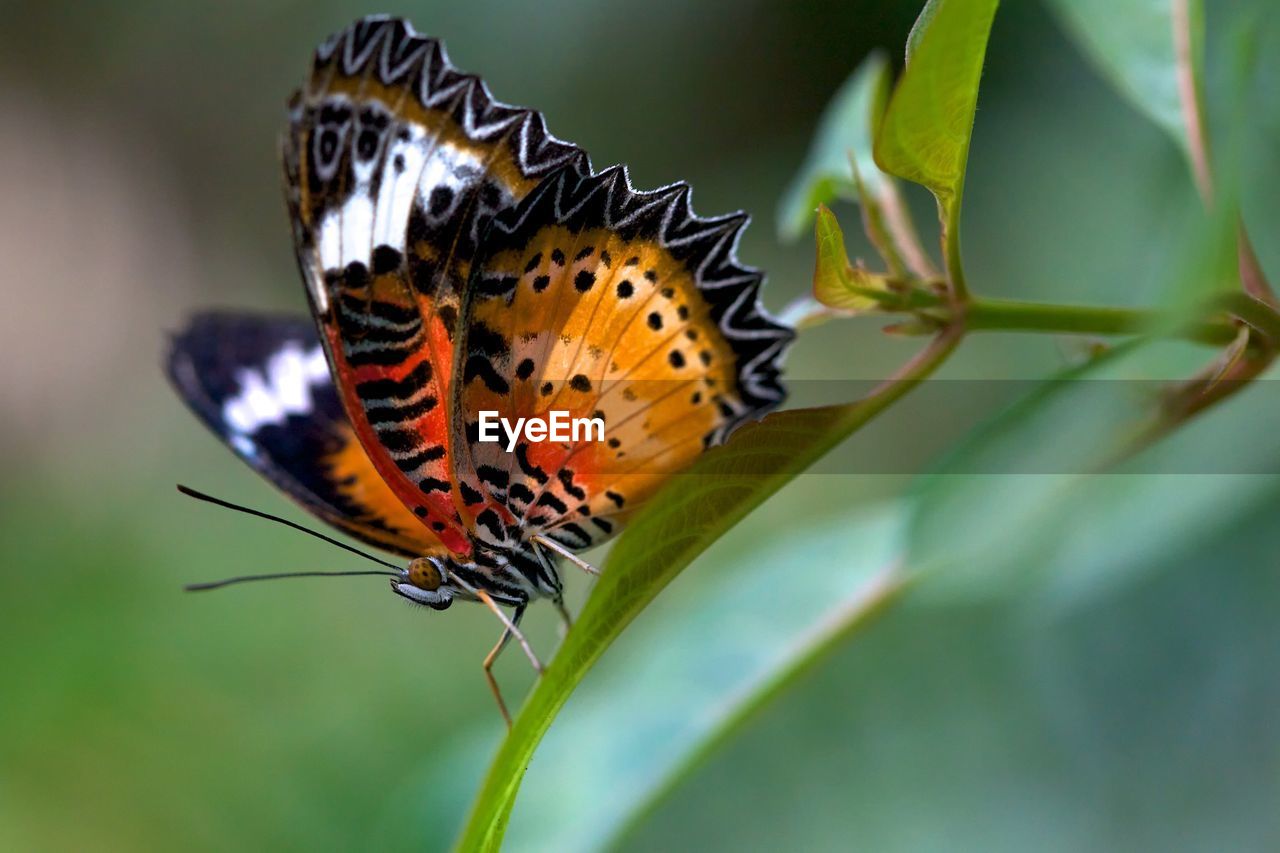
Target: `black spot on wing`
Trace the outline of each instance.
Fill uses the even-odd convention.
[[[527,452],[528,448],[527,444],[520,443],[516,445],[515,452],[519,466],[524,473],[540,484],[546,484],[549,478],[546,472],[540,467],[531,463]]]
[[[511,485],[508,491],[508,500],[518,501],[523,504],[528,505],[535,499],[535,493],[522,483],[516,483]]]
[[[509,383],[495,365],[494,361],[506,359],[510,353],[509,341],[503,335],[482,322],[475,322],[468,330],[468,346],[469,352],[463,374],[463,383],[468,383],[477,378],[481,379],[487,388],[497,394],[506,394],[509,390]]]
[[[432,379],[432,368],[430,360],[424,360],[401,380],[382,379],[363,382],[356,385],[355,390],[358,397],[365,401],[387,399],[403,398],[411,395]]]
[[[491,535],[495,539],[505,539],[505,533],[499,517],[494,509],[488,508],[479,514],[476,518],[477,525],[484,527]]]
[[[581,526],[574,522],[570,522],[559,526],[553,535],[555,539],[570,547],[579,548],[583,548],[592,544],[592,537]],[[563,533],[573,537],[573,541],[567,542],[563,542]]]
[[[416,453],[396,460],[397,467],[402,471],[409,473],[416,471],[423,465],[433,461],[437,461],[445,456],[445,448],[441,445],[431,445]]]
[[[375,248],[372,256],[373,274],[382,275],[396,271],[400,268],[403,258],[400,252],[391,246],[383,244]]]
[[[411,403],[389,405],[381,404],[367,406],[365,410],[366,417],[370,424],[376,427],[380,424],[411,421],[419,419],[434,409],[438,402],[437,398],[428,394]]]
[[[488,276],[481,278],[477,287],[477,294],[486,298],[502,298],[509,297],[514,293],[518,280],[515,276],[503,275],[501,276]]]
[[[585,499],[586,495],[585,491],[581,488],[574,485],[573,478],[573,472],[567,468],[563,468],[557,473],[557,478],[560,482],[567,493],[573,497],[581,500]]]
[[[476,473],[479,479],[486,484],[492,487],[500,489],[505,489],[509,482],[509,473],[505,470],[488,465],[481,465],[476,468]]]
[[[536,506],[544,506],[548,507],[559,514],[564,514],[568,512],[568,508],[564,502],[554,495],[549,492],[545,492],[537,499]]]
[[[496,394],[503,395],[509,392],[509,384],[494,367],[492,362],[487,356],[479,355],[470,355],[467,360],[464,371],[463,380],[466,384],[477,378],[481,379],[486,387]]]
[[[480,503],[484,500],[482,494],[462,480],[459,484],[459,491],[463,498],[465,504],[469,505]]]
[[[381,444],[389,451],[393,453],[403,453],[415,450],[421,438],[417,432],[407,429],[383,428],[378,431],[378,438]]]

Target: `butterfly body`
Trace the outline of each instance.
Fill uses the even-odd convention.
[[[538,112],[497,103],[479,78],[455,70],[438,41],[418,35],[404,21],[368,17],[319,46],[307,84],[293,97],[281,150],[295,247],[315,323],[247,315],[201,315],[173,341],[168,370],[183,398],[238,454],[315,514],[353,536],[412,560],[391,585],[399,595],[441,610],[458,597],[517,609],[537,598],[560,599],[559,562],[614,536],[655,491],[710,446],[782,402],[779,362],[793,334],[759,307],[760,273],[737,263],[734,252],[745,214],[706,219],[692,213],[687,184],[638,193],[620,166],[595,172],[582,149],[551,136]],[[535,420],[555,413],[603,421],[602,440],[484,442],[479,425],[484,412]]]

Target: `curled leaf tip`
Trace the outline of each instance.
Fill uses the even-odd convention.
[[[834,214],[824,205],[819,205],[815,222],[816,256],[814,278],[814,296],[822,304],[832,308],[855,313],[865,312],[879,307],[884,299],[892,296],[889,279],[885,276],[868,271],[859,263],[855,265],[849,261],[842,231]]]

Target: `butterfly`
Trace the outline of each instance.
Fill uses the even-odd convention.
[[[483,603],[503,621],[502,636],[483,664],[503,716],[511,722],[490,667],[513,636],[541,669],[518,624],[531,601],[548,598],[565,614],[559,570],[566,561],[595,572],[578,554],[615,536],[661,486],[736,429],[784,401],[779,364],[794,334],[760,306],[761,273],[738,263],[734,250],[748,216],[697,217],[684,182],[643,193],[632,188],[624,166],[594,171],[584,150],[550,135],[541,113],[496,102],[480,78],[455,69],[438,40],[417,34],[404,20],[368,16],[318,46],[306,85],[291,98],[281,149],[292,236],[313,318],[223,312],[198,314],[170,343],[167,372],[185,403],[239,456],[314,515],[357,540],[408,559],[405,566],[386,562],[395,594],[441,611],[458,599]],[[544,421],[558,413],[602,422],[602,434],[576,440],[537,440],[532,430],[502,441],[485,440],[485,415]]]

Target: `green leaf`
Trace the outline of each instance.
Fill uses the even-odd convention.
[[[1234,520],[1276,490],[1278,477],[1256,473],[1280,471],[1280,437],[1266,427],[1271,396],[1265,382],[1151,445],[1141,439],[1158,416],[1167,378],[1187,374],[1204,356],[1184,344],[1150,343],[1122,347],[1041,387],[972,435],[936,471],[920,480],[914,489],[916,513],[909,530],[908,566],[928,577],[919,594],[963,598],[1001,597],[1034,589],[1059,608],[1132,582],[1149,568]]]
[[[1221,208],[1223,190],[1236,193],[1238,163],[1230,156],[1216,159],[1217,189],[1210,167],[1209,137],[1204,106],[1204,13],[1202,0],[1130,0],[1121,4],[1100,0],[1050,0],[1066,29],[1093,63],[1133,105],[1167,133],[1184,153],[1203,200],[1216,199]],[[1274,294],[1249,244],[1243,221],[1239,222],[1239,271],[1244,291],[1260,299],[1272,302]],[[1231,54],[1236,63],[1234,92],[1244,91],[1256,48],[1259,28],[1249,15]],[[1251,126],[1253,117],[1237,93],[1232,109],[1231,129]],[[1234,152],[1239,146],[1238,140],[1228,138],[1227,151]]]
[[[909,39],[908,62],[890,100],[875,141],[875,160],[885,172],[916,182],[930,189],[948,211],[960,197],[974,118],[980,77],[990,30],[998,0],[930,0],[920,15]]]
[[[612,847],[715,749],[733,736],[760,708],[856,632],[900,590],[895,569],[904,514],[901,506],[885,506],[789,531],[785,539],[763,530],[728,552],[717,547],[714,562],[682,581],[677,595],[655,608],[622,639],[552,730],[530,766],[527,787],[515,809],[507,845],[509,850],[597,850]]]
[[[1275,850],[1280,838],[1273,805],[1279,800],[1276,652],[1280,647],[1279,525],[1264,510],[1238,519],[1238,525],[1165,559],[1143,583],[1067,613],[1044,612],[1027,600],[945,604],[919,600],[923,582],[844,648],[814,678],[788,695],[674,793],[621,851],[974,851]]]
[[[489,769],[459,841],[460,850],[498,850],[523,776],[541,737],[584,675],[637,614],[708,546],[791,479],[912,388],[944,360],[957,343],[954,334],[938,338],[903,371],[903,380],[887,383],[865,398],[850,404],[779,412],[739,430],[728,444],[710,450],[686,473],[675,477],[634,520],[612,549],[601,577],[572,630],[527,699]]]
[[[777,214],[780,236],[792,241],[802,235],[819,204],[829,204],[838,199],[856,200],[857,194],[851,162],[855,163],[869,192],[878,193],[881,175],[872,157],[872,128],[883,110],[888,94],[890,79],[889,63],[883,52],[875,51],[868,55],[835,94],[822,116],[805,161],[780,201]]]
[[[1178,80],[1179,70],[1174,34],[1174,16],[1176,0],[1050,0],[1050,4],[1085,54],[1133,105],[1168,133],[1185,152],[1190,150]],[[1203,37],[1203,10],[1199,0],[1192,0],[1186,6],[1191,37],[1193,74],[1199,78]]]
[[[816,263],[814,277],[814,295],[819,302],[829,307],[854,312],[864,312],[880,307],[881,297],[890,296],[886,277],[875,275],[860,267],[853,266],[849,261],[842,231],[835,216],[824,204],[818,210],[815,226],[816,246]]]

